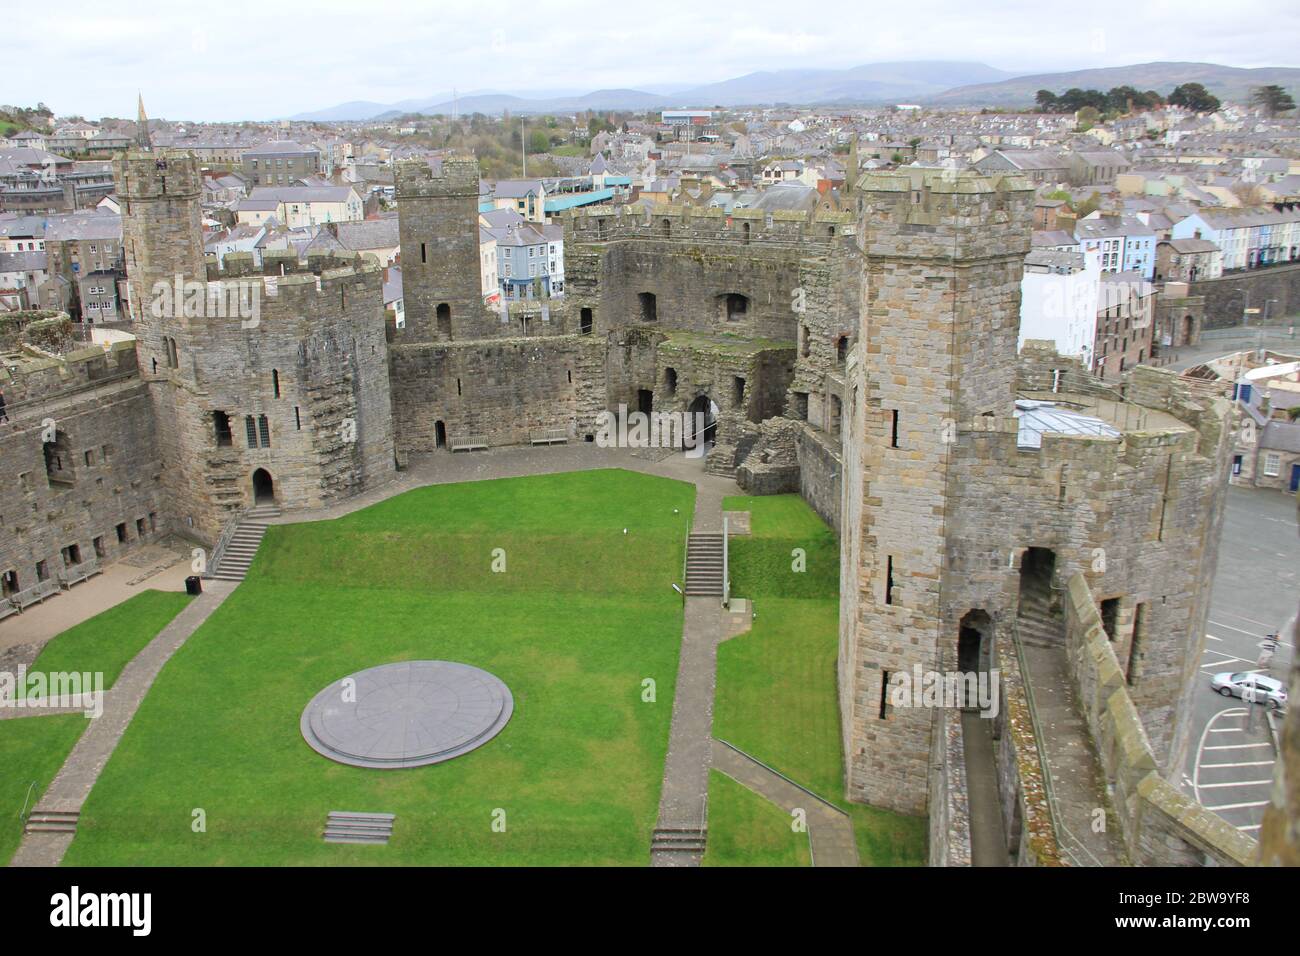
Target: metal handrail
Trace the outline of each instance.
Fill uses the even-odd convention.
[[[19,827],[20,831],[25,827],[27,816],[27,808],[32,792],[37,784],[37,780],[33,780],[29,788],[25,797],[23,806],[19,814]]]
[[[213,551],[212,558],[208,563],[203,577],[209,579],[213,578],[217,571],[221,560],[237,529],[240,522],[245,514],[245,510],[240,510],[227,522]]]
[[[724,512],[723,521],[723,578],[722,607],[729,607],[730,595],[729,562],[729,521]]]

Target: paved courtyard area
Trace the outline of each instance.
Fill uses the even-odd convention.
[[[1284,636],[1268,672],[1283,677],[1288,673],[1294,650],[1288,635],[1300,592],[1300,550],[1294,498],[1272,490],[1231,487],[1207,628],[1207,640],[1193,696],[1191,742],[1182,782],[1186,791],[1252,837],[1258,831],[1272,782],[1274,753],[1268,716],[1262,705],[1244,705],[1239,699],[1222,697],[1209,687],[1210,676],[1223,671],[1259,671],[1260,643],[1267,634],[1281,630]]]

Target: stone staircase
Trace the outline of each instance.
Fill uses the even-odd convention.
[[[1063,614],[1054,605],[1054,593],[1051,589],[1049,577],[1035,576],[1027,579],[1020,595],[1018,622],[1019,635],[1022,643],[1033,646],[1051,648],[1063,648],[1065,640]]]
[[[702,855],[706,849],[707,829],[702,827],[658,827],[653,830],[651,849],[652,855],[656,853],[689,854]]]
[[[390,840],[395,819],[395,814],[337,811],[330,811],[327,816],[327,822],[323,837],[326,843],[376,844],[386,845]]]
[[[691,533],[688,540],[685,592],[687,596],[723,596],[723,536],[719,534],[699,534]]]
[[[239,582],[243,580],[256,554],[266,530],[269,520],[280,515],[280,510],[273,505],[262,505],[249,510],[241,519],[223,554],[213,577],[214,579]]]
[[[39,806],[33,809],[26,822],[24,829],[24,833],[63,833],[72,834],[76,832],[80,811],[43,810]]]

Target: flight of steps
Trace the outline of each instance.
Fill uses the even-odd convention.
[[[1053,611],[1053,593],[1050,587],[1050,579],[1039,576],[1027,580],[1020,598],[1018,620],[1019,637],[1022,643],[1042,647],[1061,647],[1064,643],[1064,619],[1059,610]]]
[[[42,810],[39,806],[33,809],[26,822],[24,829],[26,833],[75,833],[79,819],[79,811]]]
[[[386,845],[390,840],[395,818],[395,814],[337,811],[329,811],[323,838],[328,843],[377,844]]]
[[[222,555],[220,562],[213,576],[216,580],[243,581],[255,556],[270,519],[277,517],[281,514],[277,507],[262,505],[249,510],[240,520],[235,532]]]
[[[688,854],[703,854],[706,848],[707,830],[700,827],[658,827],[653,830],[651,848],[652,854],[658,852]]]
[[[685,591],[686,595],[723,596],[723,536],[719,534],[693,534],[689,535],[688,544]]]

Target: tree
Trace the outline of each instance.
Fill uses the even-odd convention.
[[[1208,92],[1201,83],[1186,83],[1178,86],[1172,91],[1168,99],[1170,105],[1186,108],[1198,113],[1211,113],[1217,111],[1220,107],[1221,103],[1219,99]]]
[[[1035,102],[1041,112],[1053,113],[1058,111],[1057,96],[1049,90],[1041,89],[1036,94]]]
[[[1296,104],[1293,98],[1282,86],[1273,84],[1252,88],[1251,104],[1261,109],[1270,116],[1275,116],[1279,113],[1295,109]]]
[[[1101,114],[1096,107],[1089,105],[1081,108],[1076,115],[1077,123],[1076,132],[1085,132],[1092,128],[1101,118]]]
[[[530,133],[528,140],[528,152],[534,154],[547,152],[551,145],[548,135],[542,130],[535,130]]]
[[[1110,113],[1121,114],[1129,112],[1131,106],[1136,107],[1142,95],[1137,89],[1130,85],[1122,85],[1111,89],[1106,95],[1106,111]]]

